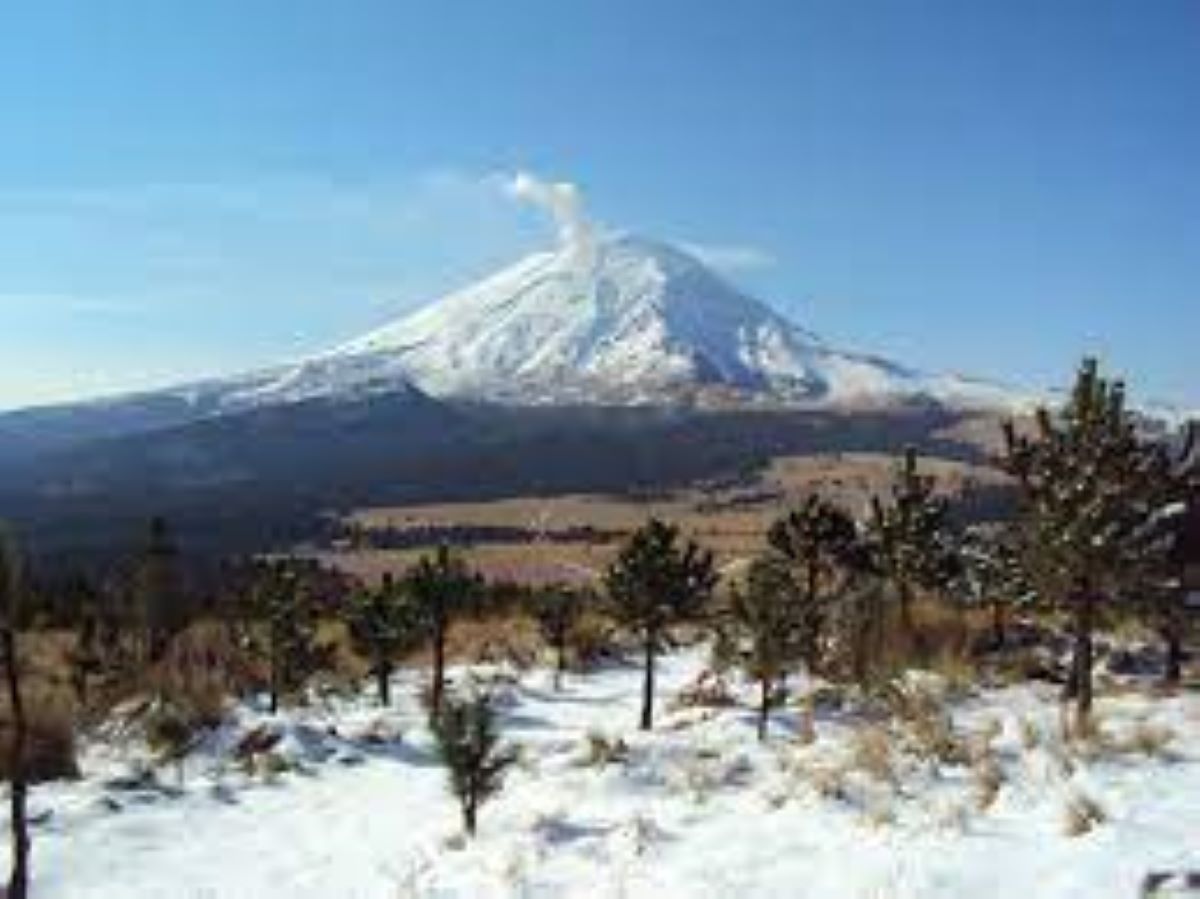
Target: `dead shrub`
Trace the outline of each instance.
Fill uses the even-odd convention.
[[[796,735],[796,741],[801,745],[812,745],[817,739],[814,704],[811,696],[803,700],[800,706]]]
[[[1108,818],[1102,806],[1096,800],[1081,792],[1075,792],[1067,797],[1064,808],[1064,833],[1069,837],[1076,837],[1084,835],[1104,823]]]
[[[970,754],[963,738],[955,732],[952,718],[945,706],[944,694],[919,682],[892,682],[884,695],[895,719],[903,726],[907,744],[919,757],[950,765],[967,764]]]
[[[1139,720],[1127,738],[1127,745],[1130,750],[1141,754],[1147,757],[1164,757],[1168,755],[1170,747],[1176,738],[1176,733],[1166,725],[1154,724]]]
[[[613,764],[623,764],[628,760],[629,752],[627,744],[620,737],[614,740],[597,731],[589,731],[586,736],[586,752],[583,763],[587,767],[606,767]]]
[[[893,784],[898,780],[890,735],[883,728],[876,726],[865,726],[855,732],[851,745],[850,765],[852,769],[860,771],[879,781]]]
[[[64,779],[77,779],[80,775],[76,752],[76,736],[73,714],[70,703],[52,695],[26,696],[27,732],[23,763],[26,780],[33,784]],[[6,712],[4,720],[0,722],[0,779],[7,781],[12,776],[10,767],[12,728]]]
[[[266,725],[261,725],[243,734],[234,748],[233,754],[236,759],[244,761],[269,753],[277,746],[282,739],[282,733],[275,729]]]
[[[971,773],[975,804],[976,810],[983,811],[988,809],[994,804],[998,797],[1005,780],[1003,769],[992,753],[987,753],[976,758],[973,764]]]
[[[829,765],[815,766],[801,773],[806,774],[808,781],[819,797],[830,800],[844,801],[847,797],[844,771],[837,767]]]
[[[587,670],[619,656],[621,648],[613,623],[606,617],[594,611],[589,611],[584,613],[572,630],[569,647],[577,669]]]
[[[701,708],[727,708],[736,704],[736,699],[725,678],[713,671],[707,670],[699,675],[696,680],[680,689],[673,698],[670,707],[674,709]]]
[[[1031,751],[1037,747],[1041,741],[1041,733],[1034,721],[1026,717],[1020,717],[1017,722],[1018,736],[1023,749],[1027,751]]]

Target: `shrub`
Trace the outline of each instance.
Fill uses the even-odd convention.
[[[518,760],[515,751],[501,746],[490,696],[482,692],[465,698],[445,697],[439,712],[435,712],[431,722],[441,758],[448,770],[451,790],[460,803],[464,826],[468,836],[475,836],[479,808],[502,789],[505,771]]]
[[[77,779],[80,774],[77,762],[75,731],[72,713],[68,703],[46,696],[39,699],[35,694],[26,700],[27,735],[24,750],[24,774],[27,781],[32,784],[64,779]],[[0,725],[0,779],[7,781],[12,777],[9,768],[12,727],[5,719]]]
[[[853,769],[861,771],[882,782],[894,783],[898,780],[890,735],[883,728],[875,726],[867,726],[856,731],[852,742],[850,764]]]
[[[1094,799],[1081,792],[1075,792],[1067,797],[1064,809],[1064,831],[1067,836],[1072,837],[1082,836],[1107,821],[1107,815],[1101,805]]]
[[[598,731],[589,731],[585,738],[587,745],[587,751],[584,762],[587,767],[606,767],[612,764],[622,764],[628,760],[629,750],[624,740],[619,738],[613,740]]]

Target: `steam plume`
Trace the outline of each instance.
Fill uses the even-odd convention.
[[[548,182],[526,172],[518,172],[506,185],[507,192],[514,198],[534,204],[548,211],[555,220],[561,250],[571,263],[580,268],[591,267],[595,252],[595,229],[584,213],[581,195],[577,186],[569,182]]]

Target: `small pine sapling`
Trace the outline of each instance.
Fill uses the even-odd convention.
[[[413,603],[390,574],[386,574],[378,589],[364,591],[351,598],[346,608],[346,623],[356,650],[369,660],[376,683],[380,704],[385,707],[390,706],[390,691],[391,679],[398,661],[403,654],[415,648],[420,639],[420,631]]]
[[[769,555],[755,560],[750,566],[745,585],[734,589],[727,609],[718,622],[715,654],[720,665],[740,667],[758,683],[760,692],[757,727],[759,741],[765,740],[773,693],[788,672],[799,666],[811,641],[807,629],[811,624],[800,596],[802,589],[795,581],[788,566],[775,556]]]
[[[269,708],[271,714],[277,713],[281,698],[286,694],[300,691],[317,665],[322,653],[316,642],[318,619],[308,586],[303,581],[303,574],[296,566],[284,560],[260,564],[251,593],[252,614],[262,629],[258,639],[251,638],[251,649],[266,658],[268,672]]]
[[[456,615],[469,606],[482,590],[482,581],[459,556],[443,545],[431,556],[422,556],[406,573],[403,580],[403,589],[411,600],[420,631],[431,647],[433,662],[430,702],[431,713],[436,717],[440,715],[445,687],[446,645],[450,627]]]
[[[542,637],[555,651],[555,668],[554,685],[556,690],[561,690],[563,677],[567,668],[567,656],[570,639],[582,615],[586,604],[587,593],[561,585],[541,590],[535,597],[534,612]]]
[[[918,589],[942,590],[952,585],[958,576],[959,560],[950,527],[948,501],[936,494],[934,478],[918,473],[916,450],[909,447],[896,470],[890,498],[887,502],[874,498],[868,528],[877,572],[893,587],[899,606],[900,629],[904,638],[912,638],[914,630],[912,611],[913,599]]]
[[[489,695],[481,692],[467,697],[445,697],[439,712],[431,713],[431,725],[441,759],[448,771],[450,789],[459,803],[465,830],[469,838],[476,835],[480,807],[502,790],[505,772],[517,761],[517,753],[513,748],[502,745],[492,701]]]
[[[640,728],[649,731],[653,724],[656,658],[663,648],[668,628],[673,624],[699,612],[712,596],[718,577],[712,554],[690,541],[682,541],[678,527],[652,519],[630,537],[606,573],[606,586],[615,617],[637,634],[641,642],[644,658],[643,692]]]

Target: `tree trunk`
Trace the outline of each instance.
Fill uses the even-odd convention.
[[[376,675],[378,695],[381,706],[387,708],[391,706],[390,683],[392,671],[391,665],[385,660],[380,660],[376,665],[375,671]]]
[[[770,697],[771,685],[770,679],[765,677],[760,680],[760,702],[758,714],[758,740],[763,743],[766,739],[767,735],[771,695]]]
[[[557,655],[554,682],[554,688],[557,692],[562,689],[563,677],[566,671],[566,659],[567,651],[565,630],[557,636],[556,643],[556,651]]]
[[[901,633],[905,640],[910,640],[914,633],[914,624],[912,616],[912,589],[907,580],[902,580],[899,585],[900,615],[900,625]]]
[[[652,629],[647,629],[645,634],[643,699],[640,728],[644,731],[651,731],[653,724],[653,706],[655,682],[655,651],[657,640],[657,633]]]
[[[477,809],[475,797],[468,797],[463,804],[463,811],[464,827],[468,836],[472,838],[476,835],[477,829]]]
[[[279,649],[277,645],[277,637],[273,634],[271,638],[269,666],[270,670],[269,675],[269,713],[273,715],[277,714],[279,706],[279,695],[281,691],[281,665]]]
[[[816,675],[821,669],[820,641],[823,624],[822,616],[818,605],[819,593],[819,570],[815,564],[810,564],[807,571],[806,598],[807,612],[806,631],[804,637],[804,649],[805,661],[810,675]]]
[[[28,892],[28,860],[30,849],[26,806],[27,792],[24,764],[27,729],[20,680],[14,624],[10,621],[3,635],[3,648],[12,723],[9,765],[10,769],[10,821],[12,833],[12,864],[7,899],[26,899]]]
[[[1002,648],[1006,645],[1007,639],[1007,633],[1004,603],[998,599],[992,601],[992,618],[993,640],[994,644],[997,649]]]
[[[1081,590],[1076,600],[1075,635],[1073,666],[1074,695],[1076,707],[1076,726],[1083,726],[1090,715],[1093,703],[1093,692],[1092,673],[1094,649],[1093,638],[1095,594],[1089,585]]]
[[[435,631],[433,641],[433,666],[430,704],[432,713],[435,717],[440,715],[443,701],[444,685],[445,651],[446,631],[444,626],[439,626]]]
[[[1173,607],[1168,610],[1162,631],[1162,635],[1165,646],[1165,662],[1163,678],[1164,684],[1169,687],[1176,687],[1181,683],[1183,662],[1182,624],[1178,607]]]

